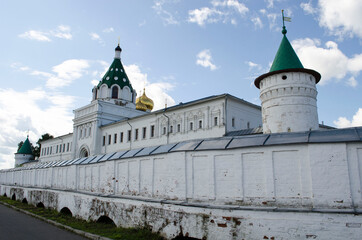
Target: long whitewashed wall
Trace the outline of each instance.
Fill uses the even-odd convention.
[[[270,207],[341,209],[360,209],[362,205],[361,187],[362,165],[362,143],[329,143],[327,144],[303,144],[223,150],[180,152],[101,162],[101,163],[26,170],[4,171],[0,172],[0,178],[1,184],[8,185],[78,191],[111,196],[131,196],[222,205],[255,206]]]

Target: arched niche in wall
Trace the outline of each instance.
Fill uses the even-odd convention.
[[[100,94],[99,98],[107,98],[108,96],[108,86],[105,84],[103,84],[100,88],[100,92],[99,96]]]
[[[113,85],[111,88],[111,98],[114,99],[118,99],[119,97],[119,91],[120,93],[118,85]]]
[[[130,89],[128,86],[124,86],[126,87],[123,87],[122,92],[122,97],[123,99],[128,101],[132,101],[132,97]]]
[[[88,146],[84,145],[83,144],[80,148],[79,152],[79,156],[80,158],[84,157],[88,157],[90,153]]]

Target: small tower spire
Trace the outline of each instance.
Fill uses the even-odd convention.
[[[120,59],[120,55],[122,50],[120,47],[120,44],[118,39],[118,44],[116,48],[115,49],[115,57],[113,58],[117,59]]]

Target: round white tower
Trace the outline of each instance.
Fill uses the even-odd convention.
[[[20,149],[19,149],[17,153],[15,153],[15,167],[21,166],[22,164],[27,163],[33,160],[34,160],[33,151],[32,153],[31,145],[29,141],[28,136],[27,138]]]
[[[296,54],[286,36],[287,31],[283,25],[283,38],[269,73],[264,74],[258,77],[254,82],[256,87],[260,89],[260,97],[262,109],[263,133],[269,133],[292,132],[316,130],[319,129],[319,125],[317,109],[317,92],[316,85],[322,76],[317,72],[309,69],[305,69]]]

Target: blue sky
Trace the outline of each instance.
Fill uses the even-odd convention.
[[[99,81],[114,57],[114,51],[119,37],[122,50],[122,61],[134,88],[140,92],[145,85],[147,95],[155,101],[156,108],[162,108],[167,100],[168,106],[197,99],[216,94],[228,93],[260,105],[259,91],[253,84],[254,79],[261,74],[268,72],[282,38],[281,29],[281,9],[285,9],[285,16],[292,17],[292,22],[286,23],[289,39],[305,67],[322,73],[322,81],[317,85],[319,121],[335,127],[346,127],[362,125],[361,73],[362,69],[362,2],[358,0],[305,0],[301,1],[275,0],[256,1],[248,0],[146,0],[64,1],[2,1],[0,9],[2,38],[0,38],[0,125],[0,168],[12,167],[14,154],[18,142],[25,139],[28,131],[33,144],[46,131],[55,136],[72,132],[72,110],[90,103],[92,86]]]

